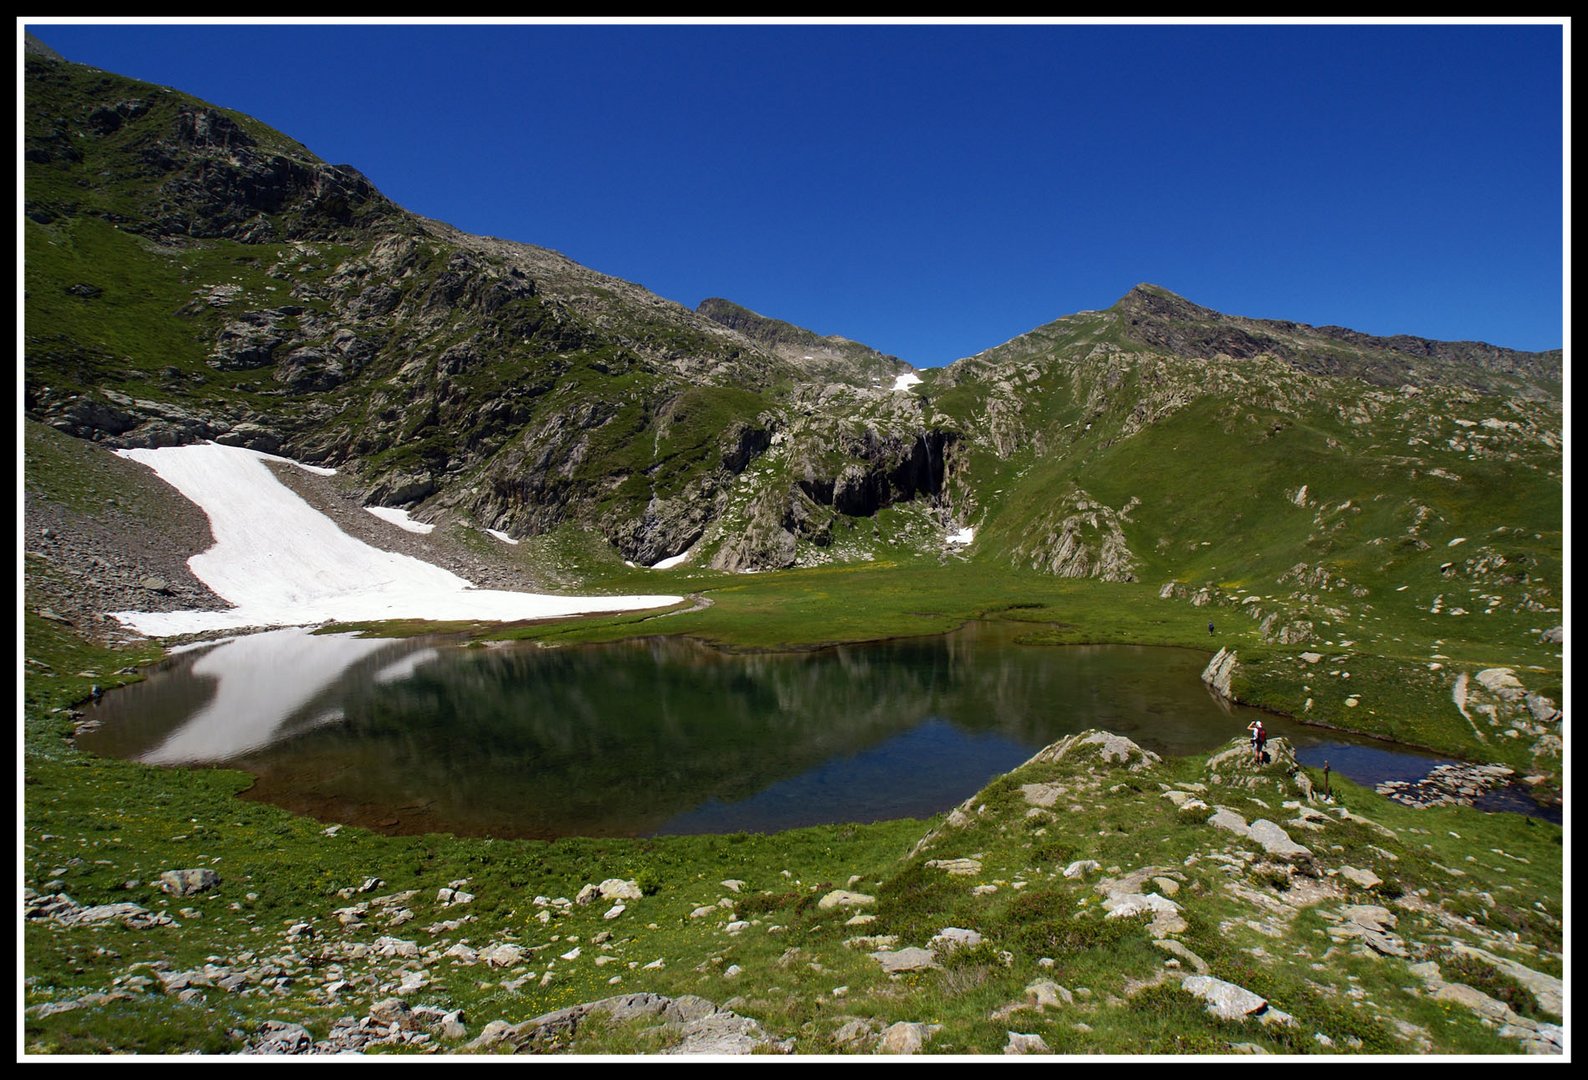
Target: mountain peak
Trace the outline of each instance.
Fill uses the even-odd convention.
[[[1139,283],[1114,305],[1114,310],[1127,314],[1142,314],[1161,319],[1194,319],[1198,320],[1218,317],[1218,312],[1202,307],[1163,287],[1148,283]]]
[[[24,50],[26,56],[56,61],[65,61],[63,56],[38,38],[30,31],[25,31]]]

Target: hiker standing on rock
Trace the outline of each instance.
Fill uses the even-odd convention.
[[[1251,739],[1253,751],[1253,759],[1255,764],[1262,765],[1267,737],[1266,730],[1261,720],[1257,719],[1247,726],[1251,734]]]

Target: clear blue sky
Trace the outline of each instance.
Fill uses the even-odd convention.
[[[31,24],[30,30],[69,59],[169,86],[261,118],[331,162],[355,165],[400,205],[467,230],[539,244],[690,306],[713,294],[823,333],[839,333],[926,366],[970,355],[1072,311],[1108,306],[1137,282],[1154,282],[1222,312],[1542,350],[1563,344],[1562,31],[1561,26],[1019,26],[655,26],[104,26]]]

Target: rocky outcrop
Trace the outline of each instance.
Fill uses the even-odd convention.
[[[784,568],[794,565],[796,554],[796,537],[788,525],[786,514],[793,492],[763,491],[749,506],[746,523],[735,535],[728,537],[713,556],[710,565],[715,569],[731,572]]]
[[[702,998],[686,995],[675,999],[645,992],[618,996],[558,1010],[512,1026],[499,1026],[484,1033],[468,1046],[473,1052],[498,1052],[505,1046],[518,1053],[550,1053],[578,1051],[579,1028],[590,1018],[598,1015],[613,1024],[643,1024],[662,1047],[657,1051],[664,1055],[786,1053],[792,1049],[792,1041],[780,1041],[766,1032],[757,1021],[739,1015]]]
[[[1061,739],[1044,748],[1022,765],[1053,764],[1065,761],[1092,761],[1105,768],[1121,768],[1129,772],[1138,772],[1162,763],[1159,755],[1143,749],[1128,738],[1104,731],[1092,729]]]
[[[1201,679],[1214,693],[1227,700],[1236,701],[1232,689],[1232,681],[1238,666],[1238,658],[1235,650],[1222,646],[1202,672]]]
[[[1122,528],[1138,503],[1133,499],[1117,511],[1093,500],[1083,491],[1078,490],[1057,501],[1055,507],[1041,515],[1013,550],[1012,558],[1015,563],[1063,577],[1086,577],[1123,582],[1134,581],[1138,560],[1129,547]]]
[[[869,427],[860,433],[840,439],[836,456],[845,463],[833,473],[817,462],[814,454],[820,451],[824,460],[833,459],[833,447],[811,447],[813,454],[800,467],[799,489],[813,502],[852,517],[870,517],[886,506],[918,499],[935,499],[943,495],[960,438],[957,432],[936,428],[912,432],[880,432]]]

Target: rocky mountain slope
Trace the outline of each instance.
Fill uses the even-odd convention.
[[[147,446],[212,437],[349,469],[371,502],[529,536],[570,524],[601,536],[622,558],[645,565],[697,548],[721,569],[766,569],[860,556],[876,545],[845,543],[882,509],[909,504],[941,532],[990,512],[982,550],[1059,574],[1122,578],[1182,571],[1180,558],[1154,558],[1210,506],[1154,522],[1163,501],[1109,491],[1104,460],[1124,441],[1151,442],[1189,412],[1219,413],[1212,443],[1226,444],[1250,423],[1286,431],[1283,455],[1360,456],[1334,435],[1400,415],[1426,440],[1438,415],[1487,399],[1505,450],[1538,455],[1558,451],[1561,357],[1225,316],[1144,285],[1107,312],[1071,316],[938,373],[916,392],[895,392],[890,380],[909,366],[859,344],[806,331],[715,298],[693,312],[540,248],[466,235],[396,208],[351,167],[326,165],[284,135],[176,92],[30,54],[26,94],[27,322],[25,400],[29,416],[106,445]],[[1010,498],[1010,466],[1039,489],[1036,499]],[[1038,509],[999,528],[999,503]],[[1247,449],[1233,444],[1214,455],[1232,461]],[[909,532],[888,521],[885,540]]]

